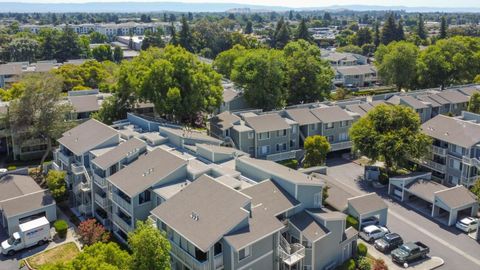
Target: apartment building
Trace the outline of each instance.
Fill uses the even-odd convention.
[[[228,80],[222,80],[222,85],[224,89],[223,94],[223,101],[219,108],[217,112],[220,113],[226,111],[235,111],[246,110],[248,107],[248,105],[243,94],[243,90],[236,88],[232,82]]]
[[[365,87],[372,86],[379,81],[377,75],[377,71],[374,65],[366,64],[364,65],[346,65],[334,67],[335,75],[333,82],[334,85],[340,87]]]
[[[418,162],[432,173],[432,179],[449,186],[462,185],[468,187],[472,186],[479,177],[480,159],[480,115],[465,112],[459,117],[451,117],[439,115],[428,121],[422,125],[422,131],[433,139],[430,156],[424,160]]]
[[[321,50],[321,58],[327,61],[334,67],[346,66],[365,65],[368,63],[367,59],[368,58],[364,56],[359,54],[349,53],[342,53],[334,51],[326,50]]]
[[[93,216],[110,229],[119,241],[126,241],[128,232],[134,230],[136,221],[151,219],[158,228],[166,232],[172,247],[171,252],[172,269],[332,269],[352,256],[356,249],[357,232],[352,228],[346,228],[346,216],[342,213],[325,210],[322,204],[323,180],[309,176],[271,161],[255,159],[236,149],[206,142],[200,136],[189,137],[189,143],[178,144],[183,138],[181,133],[169,132],[159,132],[165,125],[129,113],[127,119],[109,127],[94,120],[90,120],[65,133],[59,141],[61,149],[56,152],[55,169],[69,170],[69,179],[76,173],[75,169],[82,164],[88,176],[84,176],[88,184],[76,193],[68,178],[71,193],[70,200],[72,206],[81,218]],[[82,213],[82,205],[92,210]],[[70,170],[66,165],[65,160],[70,161]]]

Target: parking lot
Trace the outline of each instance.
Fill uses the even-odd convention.
[[[440,223],[426,214],[426,210],[420,211],[413,206],[394,199],[389,195],[386,188],[380,189],[372,188],[369,184],[362,180],[363,172],[363,167],[359,165],[341,158],[335,158],[327,161],[328,168],[327,173],[335,180],[335,184],[343,188],[350,193],[356,196],[373,192],[377,193],[388,204],[388,217],[387,226],[391,231],[399,233],[403,237],[405,241],[421,241],[430,247],[430,256],[442,258],[445,263],[438,269],[480,269],[480,244],[465,233],[454,227],[450,227]]]

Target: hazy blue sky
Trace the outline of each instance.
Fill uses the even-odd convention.
[[[398,0],[394,1],[378,0],[285,0],[281,1],[277,0],[168,0],[164,1],[152,0],[73,0],[69,1],[65,0],[4,0],[0,0],[0,2],[24,2],[47,3],[58,3],[89,2],[132,2],[136,1],[141,2],[193,2],[200,3],[205,2],[228,3],[238,3],[264,5],[269,5],[295,7],[318,7],[336,5],[369,5],[392,6],[427,7],[480,7],[480,0]]]

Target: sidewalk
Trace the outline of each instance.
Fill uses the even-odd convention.
[[[424,260],[417,261],[411,264],[406,268],[394,263],[389,255],[384,254],[376,249],[371,245],[365,242],[361,238],[357,241],[366,245],[369,253],[373,258],[382,259],[388,267],[389,270],[413,269],[414,270],[428,270],[435,269],[443,265],[444,263],[443,259],[436,257],[429,257]]]

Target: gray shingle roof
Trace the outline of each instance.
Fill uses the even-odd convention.
[[[122,191],[131,197],[133,197],[143,191],[153,186],[177,170],[181,167],[186,166],[187,161],[167,151],[160,148],[158,148],[138,158],[138,159],[115,174],[109,177],[108,180]]]
[[[344,121],[353,120],[353,117],[344,110],[338,106],[333,106],[329,107],[321,107],[313,109],[311,111],[320,121],[324,123],[328,123]]]
[[[464,103],[469,101],[469,96],[466,95],[462,93],[457,90],[447,90],[436,94],[439,96],[443,98],[452,103]]]
[[[125,158],[130,154],[134,154],[131,152],[137,152],[142,149],[146,149],[146,143],[138,138],[133,138],[129,140],[120,144],[111,150],[107,152],[92,160],[94,164],[103,169],[108,169],[112,165],[120,161]]]
[[[478,203],[475,195],[463,186],[458,186],[441,191],[435,193],[436,196],[451,208],[454,209],[462,207],[473,204]]]
[[[376,71],[375,67],[367,64],[368,65],[365,65],[343,66],[335,67],[336,71],[341,74],[345,76],[360,75],[371,73],[375,73]]]
[[[218,127],[219,129],[224,130],[231,128],[236,122],[240,121],[240,117],[237,116],[228,111],[219,114],[214,117],[210,120],[210,123]]]
[[[405,187],[408,191],[417,196],[428,202],[432,203],[434,202],[435,192],[440,191],[447,189],[448,188],[443,185],[433,181],[422,179],[417,180],[411,183]]]
[[[355,197],[348,199],[348,204],[355,209],[356,212],[360,215],[362,215],[388,208],[387,204],[376,194],[375,193],[371,193],[369,194],[363,195]]]
[[[286,110],[287,115],[293,120],[297,122],[300,125],[305,125],[318,123],[321,121],[311,113],[309,108],[298,108],[296,109],[292,109]]]
[[[69,96],[68,98],[74,109],[77,113],[98,111],[100,107],[96,95],[87,95],[83,96]]]
[[[154,216],[155,216],[193,244],[202,251],[206,252],[225,235],[244,220],[248,218],[249,214],[244,208],[250,201],[250,198],[216,181],[207,175],[203,175],[174,196],[151,211]],[[197,220],[191,216],[198,216]]]
[[[35,182],[32,177],[25,175],[21,175],[9,174],[0,178],[0,201],[9,199],[31,193],[37,192],[42,190]]]
[[[443,141],[464,147],[469,148],[474,145],[480,142],[480,125],[478,124],[442,115],[439,115],[435,117],[422,124],[422,131],[429,136]]]
[[[57,141],[66,147],[76,155],[80,155],[96,147],[102,143],[115,136],[118,136],[118,131],[94,119],[91,119],[83,123],[64,133],[62,137]]]
[[[17,62],[13,63],[9,63],[0,65],[0,75],[18,75],[22,74],[22,63],[18,63]]]
[[[245,118],[245,121],[247,124],[249,126],[257,132],[267,132],[279,130],[289,129],[290,125],[283,118],[277,114],[265,114],[263,115],[248,117]]]
[[[313,219],[312,216],[305,211],[303,211],[297,214],[296,214],[290,218],[290,222],[297,228],[301,231],[302,235],[308,239],[312,243],[318,240],[324,236],[329,233],[328,229],[324,227]]]

